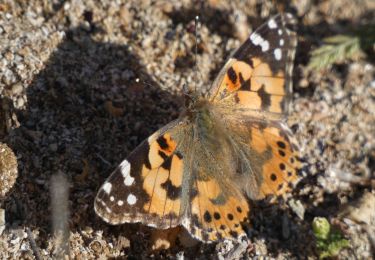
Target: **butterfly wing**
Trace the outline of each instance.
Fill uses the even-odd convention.
[[[127,159],[123,161],[104,183],[97,194],[94,207],[97,214],[105,221],[112,224],[131,223],[140,222],[146,225],[161,228],[167,228],[174,227],[181,222],[182,210],[181,197],[184,166],[182,142],[185,132],[184,126],[180,121],[175,121],[155,133],[142,143],[131,153]]]
[[[230,123],[228,129],[235,134],[230,136],[234,153],[238,159],[237,172],[235,176],[235,181],[241,185],[243,191],[247,194],[249,198],[254,200],[263,198],[268,195],[280,196],[290,191],[299,179],[299,171],[302,165],[300,159],[298,146],[296,141],[288,127],[283,122],[277,121],[268,121],[266,125],[261,119],[257,121],[253,120],[249,121],[244,120],[242,121],[236,121],[236,125]]]
[[[183,223],[184,226],[193,237],[205,242],[211,242],[224,239],[232,239],[237,240],[247,236],[246,235],[242,227],[242,223],[246,221],[249,213],[249,206],[247,200],[243,195],[238,193],[239,188],[232,185],[226,185],[224,192],[222,184],[215,178],[199,178],[199,174],[194,176],[193,190],[195,190],[197,195],[192,197],[190,211],[188,216]]]
[[[209,99],[213,102],[217,102],[246,109],[261,111],[263,114],[269,112],[278,115],[287,112],[288,106],[288,101],[292,88],[291,76],[296,45],[297,42],[296,35],[292,28],[296,22],[292,15],[288,14],[279,14],[271,19],[260,27],[254,32],[250,36],[240,48],[236,50],[232,56],[228,61],[213,84],[209,92]]]

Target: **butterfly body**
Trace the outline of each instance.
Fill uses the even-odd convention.
[[[228,61],[213,84],[207,95],[187,95],[186,109],[178,118],[155,133],[142,143],[122,162],[101,187],[95,201],[95,210],[104,220],[112,224],[140,222],[149,226],[163,229],[183,225],[192,236],[202,241],[209,242],[225,239],[238,239],[245,236],[241,225],[247,221],[250,210],[248,200],[257,200],[269,195],[278,196],[290,191],[298,179],[297,173],[300,165],[297,146],[291,132],[282,119],[286,113],[291,89],[291,71],[296,43],[295,33],[286,26],[294,23],[293,17],[288,14],[273,17],[250,36]]]

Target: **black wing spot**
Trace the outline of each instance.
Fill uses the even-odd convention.
[[[278,151],[280,156],[284,157],[285,156],[285,152],[282,150],[280,150]]]
[[[171,168],[172,157],[167,157],[162,164],[161,167],[167,170],[170,170]]]
[[[281,149],[285,149],[286,148],[286,144],[282,141],[278,141],[277,144]]]
[[[161,186],[165,191],[166,189],[167,196],[169,199],[174,200],[178,199],[180,197],[181,193],[181,185],[180,187],[174,186],[169,178],[167,181],[161,184]]]
[[[165,137],[164,136],[160,136],[157,140],[157,142],[162,150],[167,150],[165,149],[169,148],[169,146]]]
[[[214,218],[217,220],[219,220],[221,217],[219,213],[217,212],[214,213]]]
[[[164,160],[162,161],[165,161],[169,158],[164,152],[159,150],[158,152],[159,156]]]
[[[285,164],[284,163],[280,163],[279,166],[279,167],[281,170],[285,170],[286,168]]]
[[[262,109],[267,110],[269,107],[271,103],[271,98],[270,94],[265,91],[265,87],[263,84],[262,86],[258,91],[257,93],[261,100],[261,105]]]
[[[232,229],[229,233],[233,238],[237,238],[238,237],[238,233],[236,231],[232,231]]]
[[[234,67],[230,67],[227,72],[228,77],[230,81],[234,84],[236,84],[237,80],[237,75],[233,68]]]
[[[230,213],[227,215],[228,219],[232,221],[234,218],[232,214]]]
[[[178,150],[175,154],[180,160],[183,159],[183,156]]]
[[[240,206],[239,207],[238,205],[237,210],[240,214],[241,212],[242,214],[242,210]]]
[[[210,223],[212,220],[211,214],[207,211],[203,214],[205,215],[203,216],[205,221],[208,223]]]
[[[275,173],[272,173],[270,177],[272,181],[276,181],[277,179],[277,177]]]

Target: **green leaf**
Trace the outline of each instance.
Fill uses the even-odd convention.
[[[314,234],[317,239],[324,240],[328,239],[328,237],[330,233],[330,225],[327,219],[326,218],[316,217],[315,217],[312,224]]]
[[[326,218],[315,217],[312,224],[313,232],[316,238],[316,247],[318,250],[320,259],[336,256],[339,254],[340,250],[346,247],[349,247],[350,245],[348,240],[343,238],[341,233],[337,230],[333,229]]]
[[[353,59],[362,55],[361,44],[361,40],[358,36],[339,35],[330,37],[324,39],[324,45],[315,50],[311,52],[311,58],[307,68],[312,69],[316,69],[316,70],[328,68],[335,63],[341,62],[348,59]]]

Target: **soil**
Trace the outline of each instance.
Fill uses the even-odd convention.
[[[194,0],[174,1],[131,0],[127,1],[62,0],[42,1],[1,0],[0,5],[0,153],[1,159],[0,198],[1,214],[0,259],[50,259],[69,254],[72,259],[128,259],[151,258],[191,259],[226,258],[313,259],[319,257],[311,225],[314,217],[326,217],[350,242],[350,248],[341,250],[338,259],[373,259],[375,252],[375,183],[375,86],[374,49],[355,60],[348,60],[324,70],[316,71],[306,68],[312,51],[320,46],[324,37],[348,33],[358,25],[375,24],[375,4],[372,0],[312,1]],[[294,73],[294,95],[288,123],[299,142],[305,165],[304,176],[288,201],[273,205],[264,202],[254,203],[249,231],[250,247],[235,251],[236,245],[228,241],[212,244],[204,244],[194,241],[183,230],[169,249],[152,251],[155,231],[139,224],[109,226],[94,213],[93,202],[98,188],[121,161],[143,140],[156,130],[177,117],[182,107],[182,85],[208,87],[230,54],[250,33],[271,16],[284,11],[292,12],[298,19],[298,44]],[[200,21],[197,32],[199,44],[195,55],[196,35],[194,21],[197,15]],[[195,57],[197,61],[199,74],[195,74]]]

